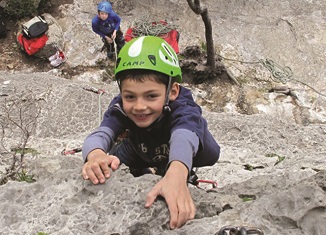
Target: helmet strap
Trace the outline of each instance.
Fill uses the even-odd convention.
[[[169,81],[167,87],[166,95],[165,100],[165,105],[163,107],[163,113],[168,113],[172,110],[171,109],[169,106],[169,98],[171,87],[172,78],[173,77],[169,76]]]

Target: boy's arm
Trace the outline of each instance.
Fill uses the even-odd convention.
[[[115,31],[118,31],[120,27],[121,21],[121,17],[120,17],[116,14],[112,15],[112,16],[115,23]]]
[[[190,173],[192,166],[193,158],[196,154],[198,150],[199,146],[199,139],[195,132],[185,129],[178,129],[174,131],[171,133],[170,146],[169,161],[168,165],[173,161],[179,161],[183,163],[187,168],[188,169],[188,173]]]
[[[146,200],[145,207],[149,208],[154,202],[157,197],[160,196],[164,197],[168,206],[170,213],[170,228],[172,229],[179,228],[185,224],[188,220],[192,220],[195,215],[195,207],[190,193],[187,185],[188,171],[187,167],[182,163],[178,161],[172,161],[165,175],[154,187],[147,196]]]
[[[194,132],[184,129],[178,129],[172,132],[170,142],[170,148],[168,168],[165,175],[154,187],[147,196],[145,207],[150,207],[159,195],[165,198],[167,204],[170,212],[170,228],[173,229],[178,228],[185,224],[189,220],[193,219],[195,215],[195,207],[190,193],[187,184],[189,173],[192,167],[192,160],[198,151],[199,139]]]
[[[107,155],[107,153],[113,144],[114,135],[113,131],[109,128],[105,126],[100,126],[97,130],[90,134],[85,140],[83,144],[82,153],[83,158],[85,163],[82,168],[82,175],[85,180],[91,180],[93,184],[104,183],[106,178],[109,178],[111,173],[110,169],[115,170],[117,169],[120,163],[119,159],[112,155]]]
[[[98,23],[98,18],[96,15],[92,20],[92,29],[95,33],[99,35],[103,38],[104,38],[104,40],[106,35],[99,30]]]
[[[115,136],[113,131],[108,127],[104,126],[100,126],[99,128],[89,135],[88,135],[83,144],[82,149],[82,155],[85,163],[88,160],[87,157],[91,151],[96,150],[94,149],[99,149],[106,153],[110,150],[113,145]]]

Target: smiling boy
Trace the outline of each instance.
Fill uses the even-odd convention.
[[[121,163],[127,165],[136,177],[144,173],[151,173],[150,168],[155,168],[155,173],[163,177],[146,196],[145,208],[150,207],[158,196],[164,197],[170,212],[170,229],[178,228],[195,217],[195,207],[187,183],[192,168],[212,165],[217,162],[220,152],[220,148],[207,128],[207,122],[202,116],[201,108],[194,102],[191,91],[180,85],[181,79],[181,71],[176,53],[168,43],[159,37],[146,36],[134,39],[126,44],[119,53],[115,70],[115,76],[120,89],[120,94],[111,101],[100,127],[87,137],[83,145],[83,155],[85,162],[82,171],[83,178],[91,180],[95,184],[104,183],[111,173],[110,168],[115,171]],[[122,140],[119,144],[115,144],[118,136],[128,129],[128,137]]]

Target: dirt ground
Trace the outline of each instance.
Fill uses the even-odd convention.
[[[0,38],[0,71],[8,71],[12,70],[19,71],[28,69],[32,69],[33,71],[38,72],[48,71],[48,61],[37,58],[29,55],[23,51],[17,41],[18,25],[18,20],[13,18],[5,17],[4,21],[8,30],[6,38]],[[40,14],[45,13],[50,13],[54,17],[60,17],[61,13],[59,10],[59,6],[63,4],[69,4],[73,2],[73,0],[57,0],[55,1],[49,1],[46,6],[41,6],[39,10]]]

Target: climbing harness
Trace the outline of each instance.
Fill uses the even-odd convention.
[[[230,226],[224,226],[214,235],[245,235],[249,234],[264,235],[264,233],[261,229],[252,227],[248,227],[244,226],[240,227]]]
[[[74,154],[82,151],[82,148],[73,148],[75,149],[67,150],[66,149],[62,150],[61,154],[63,155]]]
[[[217,187],[217,182],[212,180],[206,180],[198,179],[197,173],[198,169],[197,167],[195,170],[191,170],[190,176],[188,180],[188,184],[189,183],[195,186],[200,189],[206,190],[205,188],[200,185],[203,184],[209,184],[213,187],[212,188],[207,190],[207,191],[209,190],[216,189]]]

